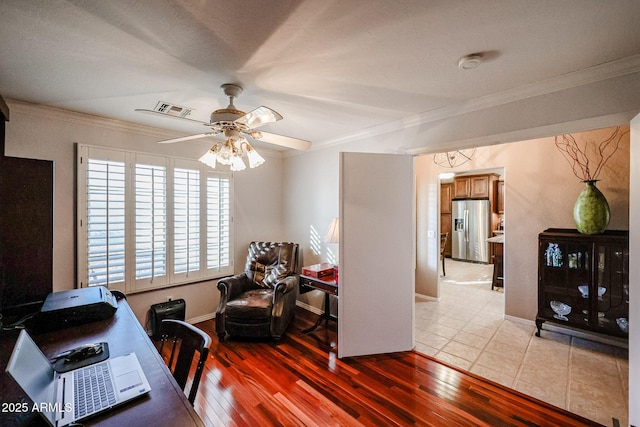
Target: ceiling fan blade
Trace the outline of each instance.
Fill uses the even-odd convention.
[[[250,128],[253,129],[263,125],[281,120],[283,118],[280,114],[273,110],[265,106],[261,106],[247,113],[243,116],[234,121],[237,123],[246,125]]]
[[[158,141],[158,143],[166,144],[170,143],[174,143],[184,141],[201,138],[218,134],[220,132],[209,132],[207,133],[199,134],[182,137],[165,140]]]
[[[281,135],[272,133],[262,132],[260,130],[261,137],[256,139],[261,141],[288,148],[304,151],[308,150],[311,146],[311,142],[304,140]]]
[[[193,119],[182,117],[176,116],[169,114],[147,109],[135,109],[135,111],[153,115],[158,116],[171,118],[176,119],[183,121],[192,122],[202,124],[207,124],[209,123]]]

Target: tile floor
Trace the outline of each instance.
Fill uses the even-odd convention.
[[[441,297],[438,302],[416,296],[416,350],[514,389],[608,426],[614,426],[613,417],[623,426],[628,425],[628,350],[543,329],[541,338],[535,337],[535,323],[504,319],[504,290],[491,290],[492,266],[455,261],[446,259],[447,277],[441,277]]]

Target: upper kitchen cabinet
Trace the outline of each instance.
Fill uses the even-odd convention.
[[[451,214],[451,207],[452,193],[453,187],[451,183],[442,183],[441,186],[441,214]]]
[[[472,175],[462,176],[458,176],[454,178],[454,198],[492,198],[494,184],[498,179],[500,175],[491,173],[491,174]]]
[[[495,195],[495,212],[499,214],[504,214],[504,180],[499,180],[495,183],[496,187],[494,197]]]

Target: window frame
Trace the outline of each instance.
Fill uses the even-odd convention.
[[[106,160],[125,163],[125,281],[108,284],[108,288],[133,293],[200,282],[233,274],[233,173],[229,172],[216,171],[196,160],[165,155],[161,155],[82,144],[77,144],[76,214],[77,218],[77,280],[79,287],[89,287],[88,273],[88,184],[87,180],[89,159]],[[164,218],[165,224],[165,275],[156,277],[136,279],[136,203],[138,199],[136,192],[136,165],[161,166],[165,168]],[[176,169],[197,170],[199,175],[198,187],[199,231],[199,269],[185,273],[175,273],[174,268],[174,231],[175,222],[174,177]],[[218,211],[214,225],[219,225],[218,233],[210,233],[211,222],[208,216],[208,211],[212,205],[209,200],[209,184],[214,181],[218,184],[218,191],[222,187],[225,193],[220,199],[220,194],[212,207]],[[217,267],[211,269],[207,251],[213,247],[219,248],[215,257],[218,261]],[[211,237],[218,238],[217,244],[208,244]],[[220,259],[228,260],[227,264],[219,264]]]

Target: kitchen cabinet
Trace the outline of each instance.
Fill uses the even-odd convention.
[[[628,338],[629,288],[629,254],[628,231],[609,231],[596,235],[585,235],[570,229],[549,229],[539,234],[538,261],[538,313],[536,319],[538,337],[545,321],[565,326],[623,338]]]
[[[496,184],[499,179],[499,175],[494,173],[456,176],[453,183],[453,199],[489,199],[491,207],[490,209],[491,215],[491,230],[497,230],[498,228],[500,219],[496,207],[496,199],[495,195],[496,189]]]
[[[451,236],[452,226],[451,205],[453,190],[453,183],[442,183],[441,186],[440,221],[440,232],[443,233],[448,232],[449,236],[445,245],[445,249],[444,253],[445,257],[451,257]]]
[[[499,214],[504,214],[504,180],[499,180],[495,182],[496,188],[494,194],[496,200],[494,205],[495,207],[495,212]]]
[[[482,174],[480,175],[473,175],[454,177],[454,198],[487,198],[492,199],[494,182],[498,180],[498,174]]]
[[[452,183],[442,183],[441,186],[441,214],[451,214],[451,205],[453,185]]]

